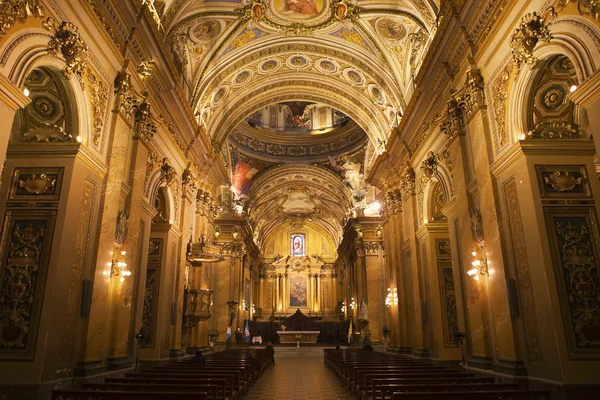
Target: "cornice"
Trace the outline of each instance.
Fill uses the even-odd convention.
[[[600,96],[600,69],[582,83],[574,92],[570,94],[570,98],[574,103],[582,106],[587,107],[593,102]]]

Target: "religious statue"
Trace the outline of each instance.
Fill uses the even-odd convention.
[[[367,302],[365,297],[363,296],[359,307],[358,320],[367,321],[369,320],[368,313],[368,307]]]

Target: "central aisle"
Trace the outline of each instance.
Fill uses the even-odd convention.
[[[276,348],[275,359],[275,366],[268,369],[258,381],[255,387],[251,389],[246,399],[251,400],[304,400],[308,399],[321,400],[345,400],[354,398],[345,391],[340,382],[332,371],[325,367],[323,360],[322,348],[320,357],[316,356],[312,348],[309,354],[301,348],[297,349],[287,349]]]

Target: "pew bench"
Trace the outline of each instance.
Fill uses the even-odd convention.
[[[207,400],[207,393],[189,392],[153,392],[139,391],[135,392],[129,391],[108,391],[74,390],[64,390],[53,390],[51,400]]]
[[[550,393],[546,391],[516,390],[509,390],[505,391],[481,391],[427,392],[395,392],[392,396],[392,400],[551,400]]]
[[[87,383],[82,385],[82,390],[111,391],[129,392],[131,391],[135,392],[139,391],[150,392],[205,392],[208,400],[225,400],[225,392],[219,390],[219,386],[207,384],[195,384],[185,385],[165,384],[145,383],[147,384],[124,383]]]

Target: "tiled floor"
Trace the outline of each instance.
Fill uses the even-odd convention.
[[[246,399],[252,400],[348,400],[354,397],[346,392],[333,372],[324,366],[323,357],[303,356],[301,350],[296,357],[282,356],[278,357],[276,352],[275,360],[276,365],[267,370],[250,391]]]

